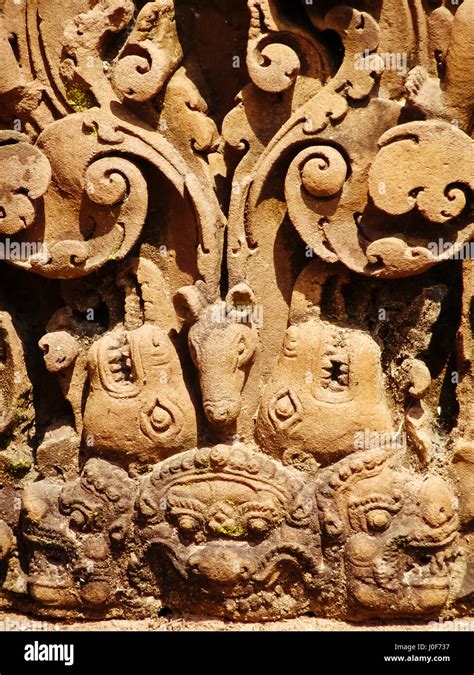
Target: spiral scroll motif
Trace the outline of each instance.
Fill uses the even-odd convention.
[[[249,45],[247,64],[250,76],[255,85],[264,91],[271,93],[279,93],[287,90],[293,85],[300,70],[300,61],[298,56],[292,48],[285,44],[275,42],[269,43],[269,37],[264,37],[263,39],[252,41]]]
[[[295,227],[305,242],[321,257],[329,262],[335,262],[337,258],[332,251],[325,247],[321,232],[325,219],[325,212],[331,210],[331,206],[341,193],[349,173],[349,167],[343,154],[335,147],[328,145],[314,145],[306,148],[297,155],[289,167],[285,184],[285,189],[289,215]]]
[[[321,147],[311,148],[309,152],[302,153],[303,157],[301,158],[304,163],[301,167],[300,172],[302,183],[307,192],[315,197],[333,197],[342,189],[347,175],[347,166],[344,158],[338,150],[329,146],[319,146]]]

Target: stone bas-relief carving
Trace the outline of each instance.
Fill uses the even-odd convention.
[[[327,534],[330,547],[335,541],[343,542],[343,562],[347,584],[347,601],[361,608],[369,615],[414,615],[444,607],[453,583],[452,576],[455,572],[455,562],[460,554],[457,542],[458,532],[457,502],[454,492],[446,481],[438,475],[416,476],[396,464],[383,450],[367,451],[356,458],[347,458],[324,472],[318,482],[317,492],[323,527]]]
[[[149,324],[128,333],[111,333],[101,338],[91,349],[89,357],[89,370],[90,392],[84,412],[84,430],[86,434],[92,434],[97,451],[117,452],[145,457],[149,461],[158,459],[161,451],[166,454],[194,445],[196,441],[195,413],[183,382],[178,358],[169,339],[164,332]]]
[[[291,457],[313,456],[318,463],[325,465],[354,450],[355,435],[367,428],[381,435],[392,435],[393,429],[390,412],[384,395],[380,350],[376,342],[367,333],[336,322],[326,323],[321,320],[319,306],[311,306],[311,289],[306,286],[318,280],[317,266],[310,264],[296,282],[290,313],[290,325],[285,334],[281,356],[265,388],[260,404],[257,431],[261,446],[268,452],[275,453],[291,464]],[[301,301],[304,297],[307,303],[306,308]],[[316,285],[316,295],[322,294]],[[309,298],[304,295],[309,289]]]
[[[75,608],[87,610],[95,607],[100,611],[117,602],[120,586],[121,569],[118,562],[118,557],[130,528],[134,496],[134,483],[123,470],[98,459],[92,459],[85,465],[81,477],[62,486],[47,479],[30,484],[24,492],[23,501],[25,517],[24,536],[28,552],[27,573],[27,588],[29,596],[35,601],[44,613],[54,616],[57,610],[61,616],[68,609]]]
[[[309,607],[309,593],[324,574],[317,517],[313,508],[312,488],[295,471],[287,470],[275,462],[244,446],[217,445],[189,452],[158,465],[144,482],[139,497],[139,505],[144,527],[140,534],[144,542],[144,552],[154,573],[161,578],[161,585],[170,606],[201,613],[246,620],[279,618],[299,614]]]
[[[472,534],[474,472],[472,274],[474,163],[472,57],[474,3],[370,2],[251,0],[241,2],[82,0],[28,0],[3,4],[0,13],[0,441],[0,607],[55,618],[147,617],[165,609],[242,621],[269,621],[308,613],[348,620],[452,617],[472,614],[474,549]]]

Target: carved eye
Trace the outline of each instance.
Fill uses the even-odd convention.
[[[246,343],[244,338],[242,337],[241,337],[238,344],[238,355],[241,356],[245,353],[246,349]]]
[[[164,408],[158,405],[156,405],[152,412],[150,420],[153,427],[157,432],[161,432],[165,431],[171,427],[173,420],[169,412]]]
[[[275,409],[276,416],[280,419],[288,419],[294,414],[295,410],[293,403],[288,395],[281,398],[276,402]]]
[[[390,527],[392,518],[390,513],[384,509],[373,509],[372,511],[368,512],[366,516],[367,524],[368,529],[377,532],[381,532],[385,531]]]
[[[270,529],[271,525],[270,521],[263,517],[255,517],[255,516],[248,519],[247,524],[247,529],[256,534],[262,534],[266,532]]]
[[[279,391],[271,400],[268,407],[268,413],[274,427],[280,429],[287,429],[299,423],[302,418],[302,406],[297,394],[292,390],[288,388]]]
[[[200,529],[200,521],[196,518],[190,515],[182,515],[178,520],[178,525],[179,529],[183,531],[184,533],[189,534],[196,532]]]
[[[363,531],[375,534],[384,532],[391,526],[393,518],[399,513],[403,505],[403,500],[402,495],[399,490],[395,490],[390,494],[374,493],[367,496],[361,500],[357,499],[349,503],[349,519],[352,528],[357,531]]]

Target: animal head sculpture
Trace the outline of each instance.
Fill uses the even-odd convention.
[[[258,331],[259,320],[256,316],[255,299],[252,291],[245,283],[240,283],[230,289],[224,301],[220,300],[211,301],[206,293],[205,285],[199,282],[194,286],[182,287],[175,296],[175,304],[178,314],[184,318],[191,324],[188,340],[191,356],[198,370],[204,409],[207,419],[215,425],[226,426],[236,421],[241,410],[241,396],[248,372],[256,356],[259,344]]]
[[[143,483],[138,503],[144,526],[142,536],[148,559],[161,581],[163,593],[168,603],[179,608],[244,620],[261,620],[298,614],[309,606],[305,590],[316,585],[322,576],[317,514],[313,503],[311,488],[306,488],[301,473],[287,468],[243,445],[218,445],[189,452],[159,464]]]
[[[322,472],[317,482],[317,496],[322,530],[327,546],[341,546],[349,601],[356,615],[374,615],[411,616],[439,611],[446,603],[453,581],[453,563],[459,554],[457,529],[459,524],[457,512],[457,500],[449,484],[438,475],[418,475],[396,464],[384,450],[376,449],[343,459],[333,467]]]
[[[267,452],[284,459],[285,463],[291,463],[291,456],[306,452],[324,466],[354,451],[355,433],[366,428],[380,433],[391,432],[392,422],[384,391],[380,348],[368,332],[361,329],[350,327],[342,311],[343,302],[339,287],[333,300],[334,307],[341,307],[339,321],[328,321],[321,318],[321,298],[325,283],[334,275],[339,286],[344,280],[337,267],[333,270],[317,260],[305,269],[295,285],[290,311],[290,325],[285,334],[282,352],[274,372],[263,393],[257,423],[257,433],[260,444]]]
[[[181,366],[172,342],[163,330],[155,326],[146,324],[132,331],[119,331],[108,334],[96,342],[91,348],[89,356],[90,391],[84,414],[84,434],[94,441],[90,444],[99,452],[121,453],[148,463],[193,446],[196,442],[196,427],[195,412],[184,383]]]
[[[354,450],[354,435],[358,430],[367,428],[382,433],[388,432],[393,428],[383,392],[383,379],[380,360],[380,350],[372,338],[362,331],[336,326],[313,320],[298,324],[291,326],[286,332],[282,354],[276,372],[264,391],[257,426],[257,430],[260,442],[267,451],[281,458],[289,448],[293,453],[297,450],[310,452],[321,464],[325,465]]]
[[[91,459],[85,465],[81,475],[77,480],[66,484],[59,496],[60,511],[70,517],[70,526],[81,532],[104,532],[112,542],[119,543],[123,541],[126,536],[132,522],[135,484],[124,470],[100,459]]]
[[[293,1],[249,0],[241,3],[131,0],[0,0],[0,259],[0,364],[0,607],[58,618],[144,618],[163,608],[242,621],[267,621],[313,612],[339,620],[461,617],[470,611],[474,551],[474,354],[472,257],[474,177],[474,0]]]

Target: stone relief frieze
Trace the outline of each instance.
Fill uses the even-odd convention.
[[[454,617],[472,614],[474,485],[473,259],[474,219],[474,1],[377,0],[371,1],[203,0],[3,0],[0,11],[0,608],[60,619],[151,616],[164,609],[241,621],[268,621],[308,614],[348,620]]]

